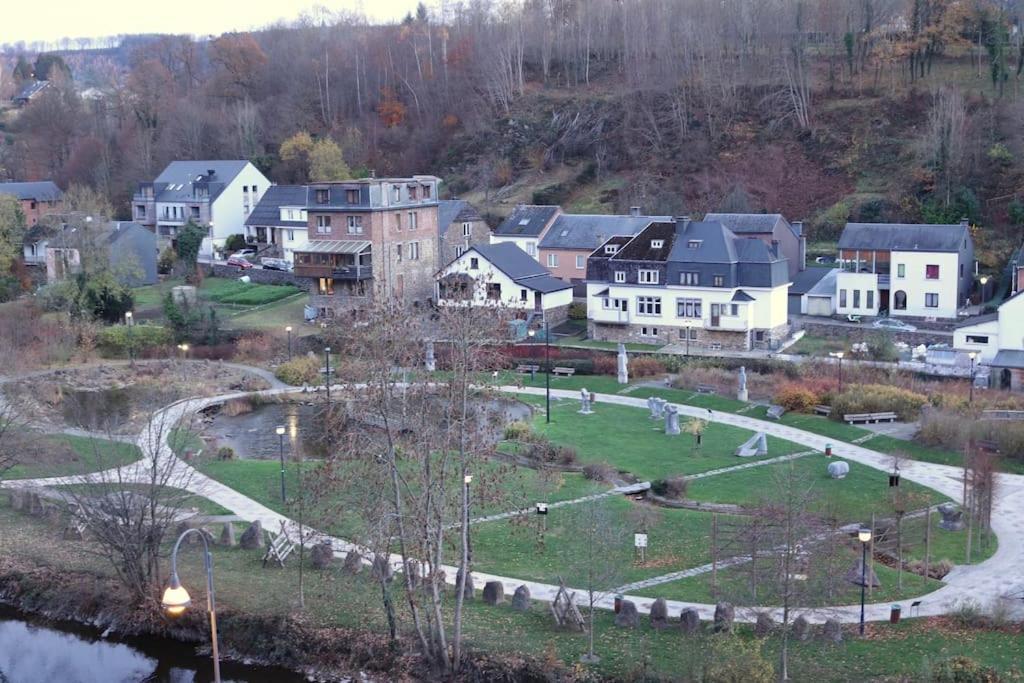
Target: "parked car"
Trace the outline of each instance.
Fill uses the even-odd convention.
[[[239,269],[244,270],[252,269],[255,266],[247,259],[240,256],[233,255],[228,258],[227,263],[228,266],[238,267]]]
[[[889,318],[882,318],[874,321],[871,325],[875,328],[884,329],[893,331],[912,332],[917,331],[916,327],[897,319]]]
[[[250,259],[256,256],[256,249],[252,248],[245,248],[235,252],[230,255],[232,257],[239,257],[243,258]]]
[[[820,264],[827,265],[831,265],[836,263],[836,258],[832,256],[819,256],[815,258],[815,263]]]
[[[282,271],[287,272],[292,270],[292,264],[285,259],[266,257],[260,258],[260,263],[264,269]]]

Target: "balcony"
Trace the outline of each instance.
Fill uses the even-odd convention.
[[[631,320],[629,311],[625,311],[617,309],[612,309],[598,308],[594,313],[592,318],[595,323],[617,325],[626,325],[630,324]]]
[[[704,321],[704,329],[715,331],[746,331],[750,326],[744,317],[722,316],[720,317],[710,317]]]

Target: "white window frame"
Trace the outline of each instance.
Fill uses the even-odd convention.
[[[547,256],[547,266],[551,268],[558,267],[558,255],[554,253],[548,253]]]
[[[930,292],[925,294],[925,308],[939,308],[939,293]],[[929,301],[934,301],[934,303],[929,304]]]
[[[659,270],[650,270],[642,269],[638,271],[638,284],[650,284],[655,285],[659,284]]]
[[[614,271],[614,283],[626,283],[626,271]]]
[[[605,255],[613,255],[617,253],[618,249],[618,245],[611,244],[609,245],[605,245],[604,250]]]
[[[346,217],[347,229],[348,234],[363,234],[362,216],[356,215],[350,215]]]
[[[662,249],[664,246],[664,239],[652,239],[650,245],[652,249]]]
[[[575,266],[577,270],[581,270],[585,269],[586,259],[585,255],[577,254],[575,257]]]
[[[408,229],[411,231],[418,229],[417,212],[413,211],[408,211]]]
[[[462,256],[468,249],[468,247],[457,245],[455,248],[455,254],[457,258]]]
[[[676,316],[680,318],[693,319],[702,319],[702,299],[689,297],[675,299],[677,307]]]
[[[462,224],[463,232],[463,236],[467,238],[471,236],[472,232],[472,226],[471,222],[463,222]]]
[[[408,260],[420,260],[420,243],[417,241],[413,241],[408,243]]]
[[[316,229],[317,234],[330,234],[331,230],[331,215],[318,215]]]
[[[660,317],[662,309],[661,306],[662,302],[661,297],[651,296],[638,296],[636,305],[637,315],[655,317]]]
[[[694,272],[680,272],[680,284],[686,286],[699,286],[700,283],[699,272]]]

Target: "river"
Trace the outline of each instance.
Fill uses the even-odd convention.
[[[43,620],[0,604],[0,683],[206,683],[213,680],[211,657],[197,655],[193,646],[169,639],[155,638],[101,638],[98,631],[81,625]],[[252,683],[301,683],[305,678],[293,672],[275,667],[261,667],[223,661],[221,665],[222,680]]]

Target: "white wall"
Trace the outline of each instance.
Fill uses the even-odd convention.
[[[955,319],[959,305],[963,302],[958,301],[959,278],[957,253],[899,252],[893,251],[891,268],[890,315],[894,317],[905,316],[946,318]],[[905,291],[907,295],[907,310],[895,310],[894,305],[896,291]],[[939,265],[939,278],[934,280],[925,279],[926,265]],[[938,293],[938,308],[929,308],[925,306],[925,297],[926,293]],[[903,278],[898,277],[898,266],[901,264],[905,265],[905,274]],[[965,271],[971,264],[964,264]]]
[[[440,272],[439,279],[449,274],[462,273],[469,275],[478,282],[473,292],[473,305],[486,305],[495,306],[502,305],[519,310],[534,310],[534,291],[524,284],[516,282],[495,267],[474,250],[470,250],[453,261]],[[541,304],[544,311],[572,304],[572,288],[543,294]],[[502,300],[496,302],[486,297],[486,284],[500,284]],[[451,302],[440,298],[440,294],[436,291],[437,299],[441,305],[451,305]],[[479,267],[475,270],[470,267],[473,258],[477,259]],[[525,288],[527,298],[522,300],[522,292]]]
[[[979,354],[979,362],[987,362],[994,358],[1000,347],[999,341],[1000,337],[999,331],[1000,321],[994,320],[961,328],[955,330],[953,346],[956,350],[969,352],[973,351]],[[967,337],[978,338],[987,338],[987,343],[980,343],[976,341],[968,341]]]
[[[281,236],[279,243],[283,250],[285,259],[294,263],[294,252],[298,250],[302,250],[308,246],[308,230],[300,228],[277,228],[278,231]],[[289,239],[290,234],[295,239]]]
[[[491,234],[489,243],[494,244],[508,242],[515,244],[522,250],[533,257],[534,259],[539,261],[539,251],[538,244],[540,238],[534,236],[528,237],[500,236]]]
[[[836,313],[843,315],[849,314],[874,316],[878,315],[879,299],[880,298],[877,283],[878,275],[873,273],[861,273],[841,272],[837,275],[836,294]],[[854,307],[854,291],[859,291],[859,307]],[[867,306],[867,296],[868,291],[872,292],[872,307]],[[845,307],[842,294],[842,290],[846,291]]]
[[[227,237],[232,234],[245,234],[244,222],[271,183],[253,164],[247,163],[242,170],[214,201],[211,210],[211,236],[216,247],[222,246]],[[245,200],[243,194],[243,187],[250,187],[248,211],[245,210]],[[255,184],[257,192],[253,193],[251,189]]]

